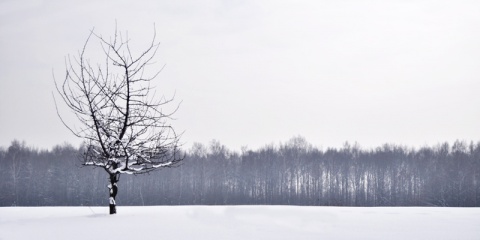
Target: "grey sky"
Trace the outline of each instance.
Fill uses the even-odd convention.
[[[415,146],[459,139],[476,141],[480,139],[480,1],[417,0],[281,1],[157,1],[82,1],[40,0],[24,1],[2,0],[0,5],[0,146],[7,146],[13,139],[26,140],[28,144],[45,148],[64,142],[79,143],[58,120],[52,97],[53,86],[52,71],[59,80],[64,75],[64,57],[68,54],[75,55],[82,46],[92,26],[103,36],[112,35],[116,19],[120,30],[127,30],[134,44],[150,41],[154,22],[161,45],[157,60],[159,66],[167,65],[158,80],[159,89],[169,97],[176,91],[176,98],[183,101],[173,126],[186,131],[183,139],[188,145],[194,142],[208,143],[213,138],[234,149],[244,146],[255,148],[301,135],[316,146],[340,146],[346,141],[358,141],[363,147],[373,147],[387,142]]]

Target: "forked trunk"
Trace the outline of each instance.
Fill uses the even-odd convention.
[[[110,183],[107,187],[109,188],[109,213],[112,214],[116,214],[116,204],[115,200],[117,193],[118,190],[117,185],[118,180],[116,174],[111,174],[110,177]]]

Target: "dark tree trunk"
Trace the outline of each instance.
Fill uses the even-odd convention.
[[[117,184],[118,181],[117,174],[111,174],[110,177],[110,184],[108,185],[109,191],[109,213],[112,214],[116,214],[116,204],[115,200],[117,193],[118,189]]]

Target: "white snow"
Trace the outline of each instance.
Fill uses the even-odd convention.
[[[71,240],[96,239],[110,239],[123,240],[140,239],[144,240],[155,239],[189,240],[214,239],[283,239],[287,240],[296,239],[304,240],[313,239],[383,239],[423,239],[449,239],[476,240],[480,239],[480,208],[452,208],[398,207],[394,208],[382,207],[369,208],[339,207],[261,206],[168,206],[134,207],[117,206],[118,214],[109,216],[107,207],[0,207],[0,240],[18,240],[67,239]]]

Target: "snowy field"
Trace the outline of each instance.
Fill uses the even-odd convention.
[[[298,239],[302,240],[313,239],[390,239],[433,239],[437,240],[444,239],[480,240],[480,208],[426,208],[420,207],[398,208],[308,207],[286,206],[176,206],[130,207],[118,206],[118,215],[108,216],[108,207],[39,207],[35,208],[17,207],[8,207],[0,208],[0,240],[19,240],[66,239],[70,240],[101,239],[129,240],[134,239],[156,239],[188,240],[215,239],[223,240],[232,239]]]

